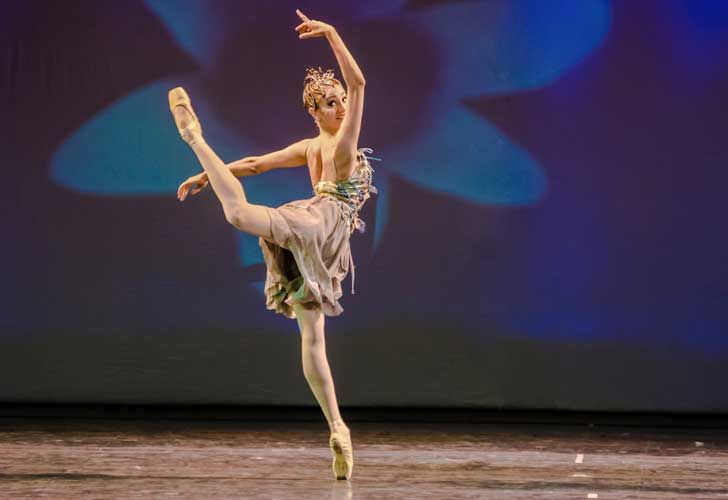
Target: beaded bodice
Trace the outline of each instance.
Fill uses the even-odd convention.
[[[372,185],[373,175],[373,170],[365,153],[372,153],[373,149],[361,148],[357,152],[357,165],[353,174],[347,179],[335,182],[329,181],[319,181],[314,188],[314,193],[319,196],[331,197],[343,203],[342,215],[350,226],[351,233],[355,229],[364,232],[365,224],[358,216],[359,211],[371,193],[376,194],[378,190]]]

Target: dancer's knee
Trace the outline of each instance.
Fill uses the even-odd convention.
[[[246,216],[245,211],[246,213],[245,207],[239,203],[233,204],[235,205],[224,206],[224,211],[227,222],[239,229],[245,224]]]
[[[324,328],[322,313],[320,308],[307,308],[299,304],[295,304],[294,307],[302,339],[302,342],[309,344],[324,343]]]
[[[269,239],[272,237],[270,222],[270,217],[265,207],[244,202],[234,202],[236,203],[224,206],[225,217],[228,222],[239,230],[255,236],[263,237]]]
[[[225,209],[226,221],[239,230],[245,232],[252,234],[256,236],[266,235],[265,229],[266,225],[258,220],[257,214],[254,211],[254,206],[247,203],[235,203],[234,205]]]

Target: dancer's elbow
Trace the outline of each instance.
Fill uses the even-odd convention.
[[[363,89],[366,85],[366,81],[363,75],[362,76],[361,74],[354,77],[352,82],[347,82],[347,86],[349,91],[353,88]]]

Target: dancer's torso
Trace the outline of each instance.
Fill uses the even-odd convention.
[[[306,153],[311,183],[314,187],[321,181],[335,182],[348,179],[354,172],[357,167],[358,160],[358,155],[347,162],[335,161],[334,155],[336,146],[335,141],[325,142],[321,141],[318,137],[311,141]]]
[[[321,180],[314,185],[314,194],[319,197],[324,197],[336,200],[342,208],[342,215],[349,225],[351,230],[357,229],[364,231],[364,223],[358,218],[358,212],[371,194],[378,192],[372,184],[373,170],[365,153],[373,150],[366,148],[362,148],[357,151],[353,171],[346,179],[333,181]]]

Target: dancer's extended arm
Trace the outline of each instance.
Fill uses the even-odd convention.
[[[303,139],[283,149],[260,156],[247,157],[228,164],[230,171],[237,177],[241,177],[260,174],[275,168],[298,167],[307,164],[306,151],[312,139]]]
[[[336,58],[346,85],[348,104],[347,112],[337,134],[338,138],[335,155],[337,159],[350,159],[355,156],[360,132],[363,110],[365,79],[361,70],[339,35],[333,27],[323,22],[309,19],[300,10],[295,11],[303,22],[295,28],[299,33],[299,38],[303,39],[324,36],[328,41]]]
[[[306,151],[312,139],[303,139],[283,149],[259,156],[248,157],[226,164],[232,174],[237,177],[243,177],[255,175],[277,168],[302,166],[307,164]],[[183,201],[188,195],[195,195],[207,186],[209,181],[206,173],[202,172],[185,180],[178,188],[178,200]]]

